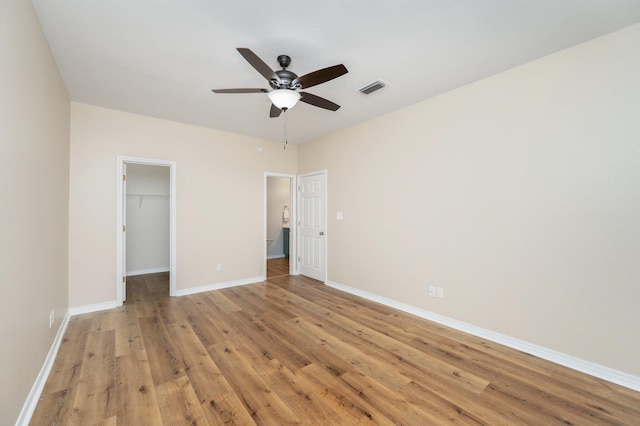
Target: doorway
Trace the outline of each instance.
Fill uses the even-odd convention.
[[[117,251],[117,284],[117,300],[120,305],[126,300],[127,290],[127,277],[147,276],[147,274],[168,273],[169,295],[175,296],[176,256],[175,238],[176,224],[176,195],[175,162],[169,161],[118,156],[118,189],[117,198],[118,202]]]
[[[264,280],[278,276],[296,274],[296,246],[295,241],[296,229],[294,225],[296,220],[295,197],[295,176],[291,175],[272,173],[265,173],[264,191],[265,195],[265,212],[264,223],[265,247],[264,251],[265,255]]]

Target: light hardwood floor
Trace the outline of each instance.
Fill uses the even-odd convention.
[[[289,274],[289,258],[285,257],[280,258],[267,259],[267,279],[272,278],[280,276]]]
[[[320,424],[325,425],[384,424],[423,425],[456,424],[517,425],[640,425],[640,394],[534,357],[335,290],[303,277],[281,276],[261,283],[169,299],[166,273],[130,278],[126,305],[117,309],[72,317],[31,425],[209,425],[232,424],[249,425]]]

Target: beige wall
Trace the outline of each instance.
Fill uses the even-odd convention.
[[[640,315],[640,124],[640,25],[620,31],[384,116],[299,147],[299,173],[328,169],[328,279],[638,376],[640,376],[640,340],[636,338]],[[445,299],[428,297],[429,284],[445,288]],[[344,221],[335,221],[335,212],[344,211]]]
[[[21,0],[2,0],[0,6],[0,425],[14,424],[43,363],[67,309],[68,208],[69,122],[69,100],[30,2]],[[55,324],[49,329],[49,313],[55,308]]]
[[[175,161],[177,181],[177,290],[262,276],[264,265],[264,172],[296,173],[297,151],[294,145],[283,151],[281,143],[262,140],[204,128],[76,103],[71,103],[70,229],[69,295],[71,308],[116,301],[116,168],[118,155]],[[222,271],[216,273],[216,264],[222,264]],[[261,146],[265,152],[257,152]]]

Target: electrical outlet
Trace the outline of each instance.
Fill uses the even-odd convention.
[[[216,271],[218,272],[222,271],[222,266],[221,264],[217,264],[216,267]]]
[[[436,297],[436,287],[431,285],[429,287],[429,296],[434,297]]]
[[[49,328],[52,328],[53,322],[54,324],[55,316],[55,309],[52,309],[49,316]]]
[[[437,287],[437,297],[440,298],[444,298],[444,289],[441,287]]]

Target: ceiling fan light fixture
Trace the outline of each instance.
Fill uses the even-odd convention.
[[[293,90],[287,89],[277,89],[268,93],[268,96],[272,103],[278,108],[282,110],[289,109],[296,105],[301,96],[298,92]]]

